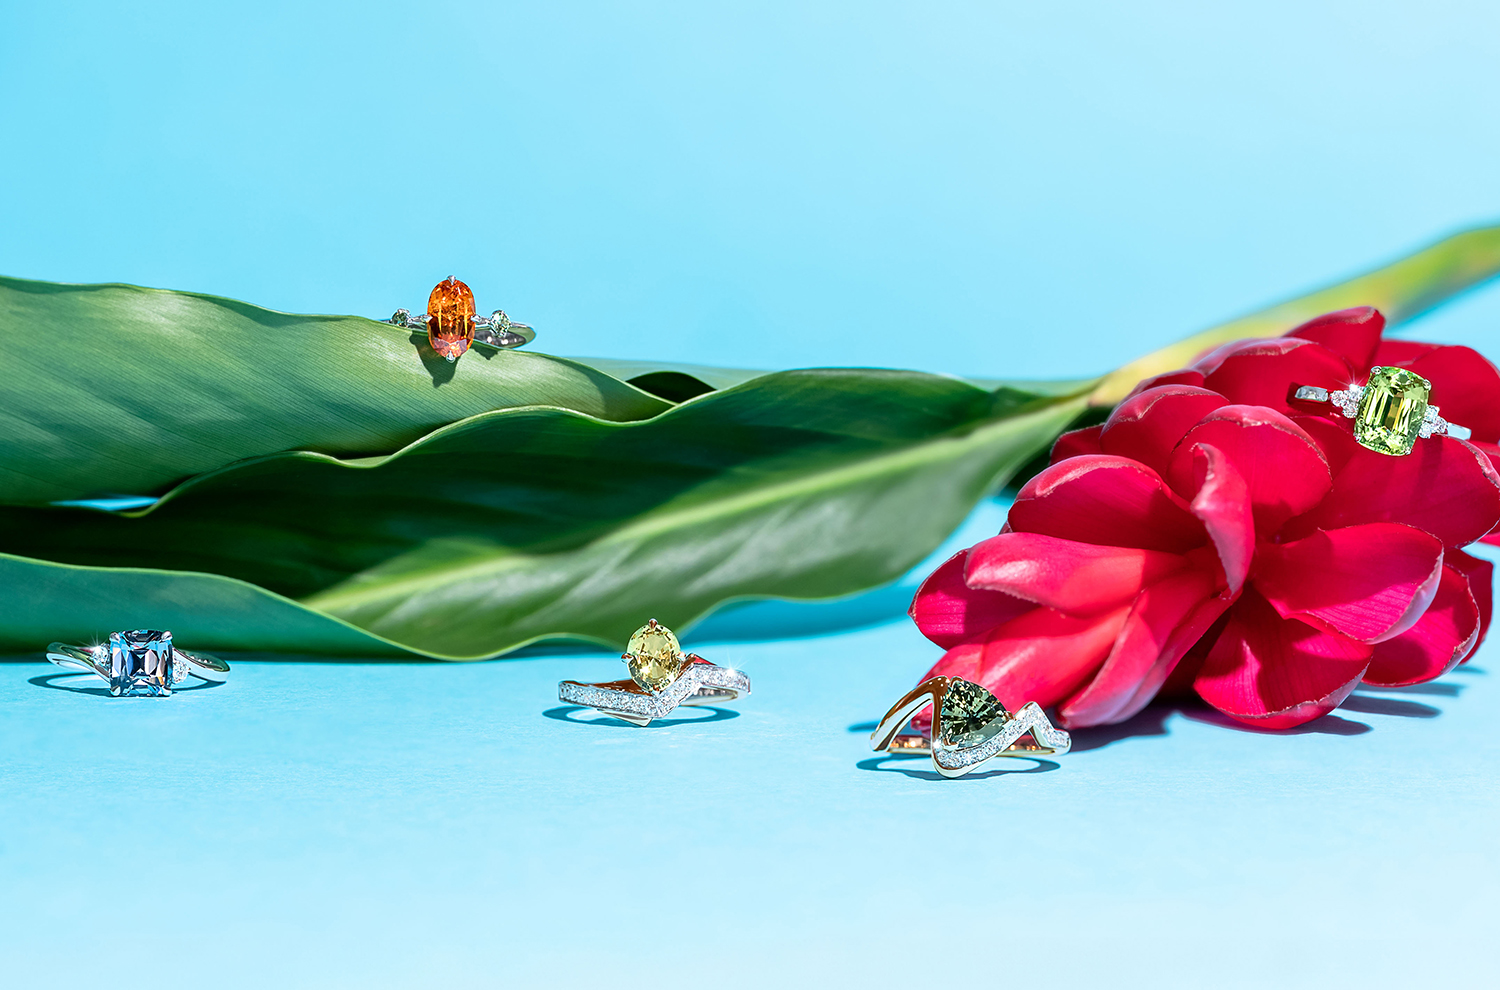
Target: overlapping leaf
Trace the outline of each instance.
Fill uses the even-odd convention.
[[[776,373],[686,404],[648,421],[624,425],[553,409],[506,410],[464,420],[390,457],[345,461],[304,452],[276,455],[236,465],[186,484],[146,511],[124,514],[64,507],[0,509],[0,551],[74,565],[144,568],[139,579],[163,582],[162,570],[204,572],[239,579],[289,597],[419,653],[458,658],[488,656],[539,638],[563,634],[619,642],[649,613],[671,624],[685,623],[723,601],[741,596],[828,597],[892,580],[921,559],[1002,479],[1053,438],[1083,406],[1084,396],[1040,397],[1009,389],[989,392],[958,380],[909,372],[826,370]],[[52,612],[50,628],[97,634],[104,617],[76,596],[66,604],[32,606]],[[244,648],[265,646],[256,636],[199,619],[201,642]],[[172,585],[174,598],[203,594],[205,607],[228,593],[217,577],[200,588],[183,579]]]

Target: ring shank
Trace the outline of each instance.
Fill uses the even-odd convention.
[[[928,737],[910,733],[903,733],[894,737],[885,750],[894,755],[931,755],[931,744]],[[1025,758],[1054,755],[1058,752],[1055,748],[1018,741],[1006,749],[994,754],[997,757],[1008,757]]]

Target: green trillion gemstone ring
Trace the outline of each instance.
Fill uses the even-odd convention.
[[[872,750],[897,754],[931,754],[937,772],[948,779],[973,772],[996,757],[1033,758],[1067,753],[1071,747],[1070,734],[1052,726],[1040,706],[1029,701],[1014,715],[987,689],[963,678],[940,676],[926,680],[893,705],[871,735]],[[932,735],[901,732],[910,719],[930,705],[934,710]],[[1020,741],[1030,735],[1032,743]]]
[[[1355,440],[1370,450],[1394,456],[1407,455],[1413,450],[1416,440],[1437,436],[1447,436],[1466,441],[1472,435],[1469,429],[1449,422],[1439,415],[1439,407],[1429,404],[1431,382],[1406,368],[1378,366],[1371,369],[1367,384],[1336,391],[1313,386],[1293,386],[1288,399],[1295,402],[1332,405],[1338,413],[1353,421]]]

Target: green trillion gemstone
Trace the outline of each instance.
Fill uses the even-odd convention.
[[[938,717],[940,737],[948,746],[963,747],[975,745],[996,734],[1007,711],[994,695],[978,684],[959,678],[953,678],[944,697]]]
[[[1355,438],[1363,446],[1381,453],[1400,456],[1411,452],[1426,414],[1431,385],[1428,380],[1406,369],[1391,367],[1374,367],[1371,372],[1355,416],[1354,430]]]

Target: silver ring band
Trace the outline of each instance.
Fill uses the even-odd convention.
[[[711,706],[735,700],[751,693],[750,680],[743,672],[699,660],[688,664],[679,677],[657,694],[629,679],[593,684],[567,680],[559,683],[558,696],[561,701],[595,709],[603,713],[642,726],[665,716],[678,706]]]
[[[1345,418],[1354,420],[1365,392],[1366,386],[1351,386],[1347,389],[1334,391],[1314,386],[1297,386],[1290,397],[1294,401],[1331,405]],[[1469,440],[1472,434],[1470,429],[1447,421],[1439,413],[1439,407],[1428,405],[1416,436],[1423,439],[1435,436],[1447,436],[1461,440]]]
[[[511,321],[503,311],[497,309],[488,317],[475,316],[471,318],[474,331],[474,342],[499,349],[510,349],[523,346],[535,339],[535,331],[528,325]],[[381,321],[406,329],[427,333],[429,329],[429,314],[412,315],[407,309],[398,309],[389,320]]]

